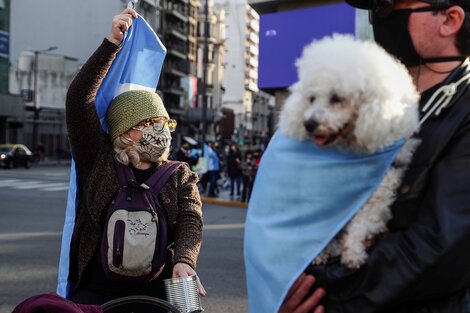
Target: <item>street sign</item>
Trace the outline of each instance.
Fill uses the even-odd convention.
[[[29,89],[22,89],[21,91],[21,95],[24,101],[27,102],[32,102],[33,98],[33,91]]]
[[[5,31],[0,31],[0,57],[8,58],[9,56],[9,33]]]

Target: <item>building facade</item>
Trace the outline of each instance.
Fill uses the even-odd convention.
[[[24,51],[20,54],[18,67],[15,71],[11,71],[10,84],[12,90],[19,91],[23,97],[25,109],[21,134],[21,142],[34,150],[39,148],[48,153],[47,155],[52,156],[59,151],[68,151],[68,143],[65,122],[65,111],[64,106],[67,89],[76,73],[79,66],[77,59],[60,55],[52,54],[47,51]]]
[[[59,9],[54,0],[15,0],[11,6],[11,23],[9,59],[10,65],[9,76],[10,86],[5,87],[20,101],[22,95],[26,102],[18,104],[26,113],[18,115],[19,122],[11,125],[18,127],[19,136],[29,145],[46,146],[46,154],[53,156],[59,144],[67,149],[64,114],[65,95],[71,78],[109,33],[112,17],[122,11],[127,5],[128,0],[111,0],[71,2]],[[136,3],[136,11],[142,15],[156,32],[167,49],[167,54],[157,90],[161,96],[171,116],[177,120],[179,125],[174,135],[174,144],[178,146],[183,135],[190,135],[200,139],[202,116],[202,70],[203,66],[200,23],[203,0],[141,0]],[[222,115],[220,111],[220,99],[223,88],[221,78],[223,74],[224,34],[216,29],[223,25],[223,19],[210,2],[210,38],[209,52],[210,62],[206,65],[208,100],[207,131],[215,138],[215,124]],[[20,69],[20,57],[24,52],[33,56],[30,70]],[[37,16],[52,22],[41,25],[41,35],[34,31]],[[2,116],[2,106],[0,106],[0,127],[7,122]],[[61,62],[63,72],[59,74],[57,64]],[[6,8],[11,0],[0,1]],[[82,22],[82,16],[87,16],[87,24]],[[0,18],[4,19],[3,15],[4,11],[0,7]],[[5,135],[3,131],[0,135],[0,143]],[[46,96],[50,91],[54,96]],[[61,135],[60,139],[51,139]]]
[[[9,92],[9,59],[11,51],[10,46],[10,39],[11,1],[9,0],[0,1],[0,144],[5,143],[16,143],[21,142],[21,130],[24,112],[24,104],[20,96],[16,95],[11,95]]]
[[[182,85],[182,79],[188,76],[190,72],[189,43],[189,21],[190,5],[188,0],[161,0],[161,7],[162,23],[159,32],[162,34],[161,39],[167,50],[167,55],[164,64],[164,66],[158,89],[162,92],[165,105],[170,115],[179,121],[181,121],[185,111],[184,103],[186,91]]]
[[[17,99],[24,99],[18,104],[24,112],[18,122],[12,124],[18,127],[8,130],[9,142],[19,142],[24,143],[32,150],[43,149],[46,156],[53,158],[58,151],[69,151],[69,146],[66,132],[65,117],[65,96],[69,85],[80,65],[84,63],[110,31],[110,22],[113,16],[122,11],[128,1],[115,0],[68,2],[66,6],[57,7],[57,1],[49,0],[38,1],[30,0],[18,0],[12,1],[6,0],[11,4],[9,72],[9,93]],[[42,23],[38,33],[37,16],[50,22]],[[88,16],[87,22],[83,23],[83,16]],[[76,31],[79,24],[80,30]]]
[[[218,5],[225,11],[226,37],[226,54],[225,71],[223,83],[226,91],[222,97],[222,106],[226,109],[232,110],[235,118],[232,140],[249,149],[258,144],[253,141],[253,133],[259,133],[265,130],[258,130],[259,124],[253,122],[254,112],[261,113],[254,106],[261,102],[254,101],[258,94],[258,60],[259,52],[258,48],[259,42],[259,14],[244,1],[237,1],[217,0]]]
[[[223,115],[221,112],[221,97],[224,89],[222,81],[224,73],[225,43],[225,17],[223,12],[220,8],[215,6],[213,0],[205,0],[199,11],[198,20],[198,64],[197,73],[200,89],[196,111],[198,116],[202,116],[203,105],[206,105],[206,129],[201,131],[205,132],[205,139],[211,141],[221,141],[223,122]],[[206,22],[207,24],[207,33],[206,30]]]

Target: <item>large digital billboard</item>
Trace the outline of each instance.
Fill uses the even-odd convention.
[[[315,40],[334,33],[344,33],[355,34],[355,9],[343,3],[340,4],[328,5],[310,8],[266,14],[260,15],[259,73],[258,84],[260,89],[272,89],[287,88],[298,80],[295,65],[295,61],[301,54],[304,46]]]

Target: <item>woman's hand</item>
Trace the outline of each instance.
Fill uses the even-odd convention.
[[[132,26],[133,18],[137,18],[137,12],[133,9],[127,8],[118,15],[114,16],[112,23],[112,28],[111,33],[108,38],[108,40],[119,46],[124,37],[124,33]]]
[[[319,306],[320,302],[325,295],[325,290],[321,288],[317,288],[314,292],[305,299],[305,297],[310,291],[315,282],[315,277],[311,275],[302,274],[296,281],[289,291],[284,302],[279,311],[279,313],[305,313],[309,312],[318,313],[324,313],[325,311],[324,307],[320,305]]]
[[[172,277],[175,278],[189,276],[195,275],[197,276],[197,274],[188,264],[182,263],[176,263],[173,268],[173,272]],[[199,277],[197,277],[197,280],[200,295],[202,296],[206,296],[207,294],[204,288],[199,279]]]

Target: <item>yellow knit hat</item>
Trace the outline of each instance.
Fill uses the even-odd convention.
[[[131,90],[118,95],[111,103],[107,111],[107,119],[109,126],[109,132],[112,142],[119,136],[127,131],[140,122],[146,119],[161,116],[169,117],[161,99],[155,92],[144,90]]]

